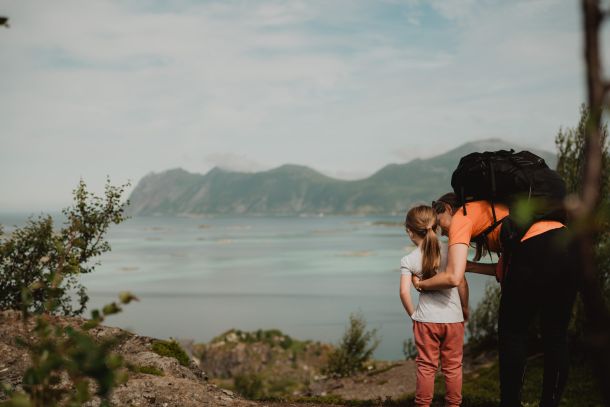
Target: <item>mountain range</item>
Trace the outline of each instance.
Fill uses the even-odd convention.
[[[443,154],[426,159],[416,159],[403,164],[389,164],[367,178],[356,180],[340,180],[326,176],[308,167],[288,164],[267,171],[252,173],[233,172],[216,167],[205,174],[190,173],[182,169],[173,169],[158,173],[150,173],[140,180],[131,194],[127,213],[133,216],[144,215],[244,214],[290,215],[305,214],[391,214],[402,213],[415,202],[428,202],[451,189],[450,178],[461,157],[469,153],[505,149],[523,150],[528,148],[514,145],[498,139],[487,139],[464,144]],[[552,169],[556,164],[556,157],[552,152],[528,149],[545,159]]]

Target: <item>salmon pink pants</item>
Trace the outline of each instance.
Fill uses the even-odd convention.
[[[445,402],[447,406],[460,406],[462,399],[462,365],[464,334],[464,323],[430,323],[414,321],[414,335],[418,356],[416,357],[417,373],[416,395],[415,402],[417,406],[429,406],[433,400],[435,374],[438,368],[439,356],[441,363],[441,369],[445,378],[446,390]]]

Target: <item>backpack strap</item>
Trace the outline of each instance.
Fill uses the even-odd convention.
[[[492,233],[502,222],[503,219],[499,219],[501,220],[497,220],[494,222],[482,232],[471,239],[474,241],[481,241],[479,240],[484,239],[486,240],[488,235]]]
[[[464,187],[462,184],[460,191],[460,203],[462,204],[463,214],[465,217],[467,214],[465,197]]]
[[[495,224],[498,222],[495,210],[494,202],[496,195],[496,182],[495,173],[492,160],[491,161],[491,157],[488,162],[489,164],[491,179],[491,198],[490,200],[492,213],[494,222],[492,226],[494,226],[487,234],[491,232],[497,225]]]
[[[502,223],[505,218],[501,218],[503,219],[496,220],[488,227],[482,232],[471,239],[473,241],[477,243],[480,243],[485,245],[487,250],[487,237]],[[492,207],[493,209],[493,204]]]

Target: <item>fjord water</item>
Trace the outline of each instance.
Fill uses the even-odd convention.
[[[107,236],[113,250],[100,257],[101,264],[95,272],[81,277],[91,296],[90,307],[97,307],[115,299],[119,291],[130,290],[142,300],[125,307],[124,312],[108,319],[106,324],[128,328],[139,334],[161,338],[182,338],[204,343],[230,328],[249,330],[277,328],[294,337],[335,343],[339,341],[352,312],[362,312],[368,323],[368,328],[377,328],[381,343],[375,354],[377,359],[403,359],[402,342],[412,336],[412,324],[403,309],[398,295],[400,258],[414,249],[400,224],[402,217],[249,217],[136,217],[112,228]],[[472,305],[480,300],[488,277],[469,276]]]

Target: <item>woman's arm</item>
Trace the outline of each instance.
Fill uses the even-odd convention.
[[[467,261],[466,272],[496,276],[496,271],[497,263],[482,263]]]
[[[411,284],[411,276],[407,274],[401,274],[400,283],[400,298],[403,305],[408,315],[411,317],[415,311],[415,309],[412,302],[410,290]]]
[[[469,313],[469,309],[468,305],[469,301],[469,289],[467,280],[464,276],[462,283],[458,286],[458,290],[459,296],[464,318],[464,320],[468,320]]]
[[[451,288],[459,286],[462,282],[464,278],[468,252],[468,245],[459,243],[450,246],[448,252],[448,263],[445,272],[439,273],[429,279],[421,280],[415,284],[415,288],[420,291],[425,290],[435,290]]]

